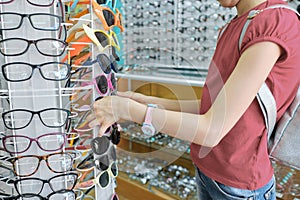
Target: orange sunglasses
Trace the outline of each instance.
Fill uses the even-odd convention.
[[[96,0],[92,0],[92,6],[94,11],[96,15],[101,21],[105,30],[107,31],[112,29],[113,26],[118,26],[123,33],[124,29],[122,22],[122,15],[118,9],[116,7],[116,13],[113,12],[110,8],[99,5]]]

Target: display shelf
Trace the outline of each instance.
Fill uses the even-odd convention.
[[[131,180],[127,177],[125,173],[120,172],[117,178],[118,186],[115,191],[118,193],[120,199],[125,200],[141,200],[139,199],[148,200],[154,200],[152,199],[159,200],[174,200],[174,198],[162,192],[155,189],[154,188],[151,192],[147,187],[147,186]]]
[[[149,184],[143,184],[139,182],[129,178],[128,174],[120,171],[120,175],[117,179],[118,182],[117,193],[126,200],[144,199],[143,195],[148,196],[148,192],[150,194],[150,198],[155,199],[181,199],[177,197],[179,196],[175,196],[157,188],[151,187],[153,190],[149,191]],[[155,151],[158,150],[152,145],[150,146],[139,141],[133,141],[127,138],[122,136],[121,142],[118,146],[119,149],[130,152],[143,153]],[[180,165],[186,168],[190,171],[190,174],[194,176],[194,166],[188,154],[182,156],[175,159],[171,152],[164,151],[160,151],[160,158],[165,158],[169,160],[174,160],[172,164]],[[278,164],[281,168],[281,176],[278,175],[277,180],[276,179],[278,185],[281,182],[286,180],[285,175],[292,171],[293,175],[292,179],[300,179],[300,172],[296,170],[292,170],[288,167]],[[289,192],[289,187],[292,181],[289,181],[284,187],[284,191],[282,195],[280,194],[277,195],[277,200],[300,200],[299,196],[292,196]],[[133,190],[133,191],[140,190],[142,191],[138,191],[133,195],[129,195],[127,192]],[[161,146],[157,145],[158,149]]]
[[[181,198],[175,195],[169,194],[159,189],[153,188],[149,189],[149,185],[148,184],[144,185],[136,181],[130,180],[126,174],[121,172],[117,178],[118,186],[116,190],[118,194],[120,199],[125,200],[141,200],[139,199],[148,200],[154,200],[152,199],[159,200],[180,200]],[[185,200],[190,200],[195,199],[194,195],[189,197]]]
[[[122,134],[122,139],[125,141],[127,141],[129,146],[131,147],[135,144],[131,144],[134,143],[148,147],[151,151],[155,151],[159,150],[166,153],[167,154],[169,154],[173,156],[179,156],[185,159],[190,160],[190,155],[188,153],[184,152],[179,152],[178,150],[169,148],[168,147],[159,145],[154,143],[150,143],[150,144],[145,142],[134,139],[128,136],[124,136],[124,134]]]
[[[160,162],[160,159],[154,158],[151,153],[151,148],[135,143],[131,147],[128,142],[122,138],[121,143],[118,145],[117,154],[119,164],[119,174],[117,178],[118,188],[117,186],[116,191],[121,199],[128,199],[132,200],[139,199],[171,199],[176,200],[183,199],[176,195],[175,195],[156,187],[152,184],[154,180],[158,180],[158,176],[148,179],[144,182],[139,179],[134,180],[133,176],[135,176],[136,172],[139,168],[138,165],[144,162],[149,162],[153,159],[153,163],[146,165],[142,169],[147,171],[148,167],[152,165],[153,170],[157,171],[158,175],[161,170],[169,166],[170,164],[164,162]],[[181,157],[177,157],[172,163],[174,165],[181,166],[189,171],[188,173],[193,177],[194,175],[194,170],[193,165],[190,159],[185,159]],[[160,157],[163,158],[170,157],[170,154],[165,152],[160,152]],[[194,199],[195,193],[191,193],[186,199]],[[140,163],[137,165],[128,165],[128,161]],[[130,159],[126,161],[124,154],[129,155]],[[137,157],[139,161],[134,161]]]

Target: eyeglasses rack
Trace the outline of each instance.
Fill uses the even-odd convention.
[[[31,0],[25,1],[14,0],[16,1],[1,1],[0,7],[1,11],[1,63],[2,69],[5,64],[17,62],[23,62],[40,66],[41,63],[54,62],[59,62],[61,57],[57,54],[63,53],[61,48],[67,48],[56,41],[50,41],[54,39],[64,42],[64,30],[62,22],[58,18],[62,19],[62,8],[58,1],[53,1],[53,4],[41,6],[42,2],[46,3],[51,2]],[[5,68],[4,72],[9,79],[19,79],[15,82],[3,80],[4,73],[1,73],[1,88],[7,90],[8,99],[2,100],[3,111],[7,111],[17,109],[26,109],[30,111],[39,111],[48,108],[63,108],[62,102],[63,100],[61,91],[62,85],[60,81],[50,81],[44,79],[38,69],[35,69],[32,77],[25,81],[20,79],[24,78],[30,73],[23,64],[18,64],[11,68]],[[12,130],[6,127],[1,123],[1,130],[4,130],[4,136],[15,135],[20,135],[32,138],[36,138],[44,134],[58,132],[65,133],[64,126],[58,126],[58,123],[69,120],[62,113],[52,112],[53,110],[47,113],[34,114],[30,123],[26,126],[16,130]],[[15,112],[4,116],[4,121],[11,126],[11,128],[15,129],[30,118],[30,113],[19,113]],[[49,179],[57,174],[51,171],[42,160],[37,171],[29,177],[34,177],[42,179]],[[36,155],[40,156],[49,154],[49,152],[41,149],[33,142],[26,152],[10,154],[14,156]],[[43,15],[32,17],[24,15],[20,22],[20,26],[12,30],[6,30],[13,26],[17,22],[18,14],[35,14],[37,13],[49,14],[61,17],[48,19],[47,16]],[[21,162],[16,164],[15,170],[17,174],[24,173],[32,167],[29,159],[28,162]],[[21,194],[30,192],[36,186],[27,182],[26,184],[18,184],[17,188]],[[23,139],[12,139],[9,145],[13,146],[14,151],[18,152],[24,144]],[[57,64],[43,70],[44,75],[48,75],[55,72],[66,73],[66,71],[59,71]],[[52,144],[62,143],[62,138],[58,137],[47,140],[42,143],[50,148]],[[40,195],[45,196],[53,192],[46,183]],[[50,29],[56,26],[60,29],[56,31],[42,30],[37,30],[41,25],[45,29]],[[64,185],[69,180],[65,179],[55,183]],[[9,54],[15,54],[23,48],[25,50],[18,55],[6,55]],[[3,42],[10,38],[12,39],[21,38],[23,39]],[[43,38],[48,38],[48,41],[36,41]],[[64,161],[62,160],[55,165],[61,166]],[[55,127],[44,126],[45,122]],[[18,194],[13,189],[13,196]],[[4,17],[3,12],[9,15]],[[25,51],[26,47],[28,42],[28,49]],[[46,55],[44,54],[51,54],[57,56]],[[61,74],[55,74],[56,77]],[[11,15],[7,13],[15,13]],[[11,186],[6,187],[11,189]],[[10,189],[4,191],[11,191]]]
[[[65,4],[67,8],[67,21],[71,24],[68,28],[67,40],[70,45],[70,53],[67,57],[68,62],[74,71],[70,79],[71,85],[75,85],[76,90],[86,90],[83,95],[74,95],[75,100],[70,104],[72,108],[83,106],[88,107],[87,112],[83,111],[79,111],[80,120],[76,120],[72,123],[71,128],[79,133],[78,145],[89,146],[92,139],[98,137],[98,132],[99,126],[90,131],[88,126],[85,122],[85,117],[92,112],[92,105],[94,101],[101,99],[102,96],[114,95],[116,89],[114,85],[116,84],[115,74],[118,68],[116,63],[119,52],[120,53],[118,41],[120,38],[120,27],[123,28],[123,26],[115,27],[117,26],[106,27],[103,22],[104,18],[95,14],[96,7],[101,14],[101,9],[111,10],[115,18],[121,7],[121,2],[113,0],[99,1],[94,0],[77,2],[66,0]],[[100,187],[97,182],[100,181],[99,175],[105,170],[100,170],[97,166],[92,170],[81,170],[83,176],[77,185],[78,189],[83,189],[88,193],[89,189],[85,190],[85,186],[89,185],[90,181],[94,182],[95,188],[93,193],[94,199],[112,199],[116,185],[115,177],[109,175],[109,184],[104,187]],[[110,146],[104,154],[109,155],[109,163],[110,167],[106,170],[109,171],[113,162],[117,159],[114,153],[115,147],[111,141],[108,141]],[[103,156],[95,154],[88,146],[89,150],[88,154],[94,159],[94,163]],[[103,76],[107,83],[107,92],[103,92],[104,84],[100,81]],[[84,155],[80,160],[82,163],[88,156]],[[108,64],[103,62],[104,57],[109,59]],[[105,72],[105,68],[109,68],[109,72]],[[100,7],[100,2],[104,3]],[[116,6],[111,6],[116,3]],[[110,131],[111,134],[113,128]],[[101,77],[98,81],[99,76]],[[97,5],[95,6],[96,1]]]
[[[1,37],[0,44],[2,57],[1,68],[1,104],[2,108],[1,139],[4,143],[1,147],[0,170],[0,180],[21,178],[13,175],[38,179],[43,187],[37,194],[51,200],[56,199],[56,195],[64,195],[65,198],[75,200],[74,193],[53,189],[60,186],[67,189],[74,188],[89,191],[94,185],[93,199],[118,199],[114,193],[115,183],[115,177],[108,176],[109,184],[104,187],[99,187],[97,178],[104,170],[87,167],[80,171],[78,167],[80,162],[87,158],[97,158],[92,153],[90,147],[90,141],[99,134],[97,128],[90,129],[85,119],[92,111],[92,103],[100,97],[114,94],[116,87],[115,73],[117,69],[118,52],[120,47],[118,43],[119,33],[123,28],[121,16],[118,14],[121,3],[113,0],[109,0],[102,5],[97,1],[84,1],[54,0],[47,1],[33,0],[20,1],[8,0],[0,2],[1,14]],[[16,189],[8,182],[0,182],[4,193],[10,196],[26,195],[26,193],[34,193],[36,186],[32,180],[25,183],[15,181]],[[120,21],[117,29],[116,24],[105,28],[104,22],[105,18],[95,14],[95,6],[101,12],[111,12],[116,21]],[[60,168],[59,172],[65,174],[74,169],[78,170],[75,175],[65,176],[52,184],[50,182],[57,174],[55,167]],[[107,153],[114,162],[116,158],[113,143],[109,141],[111,153]],[[41,161],[35,164],[40,166],[32,173],[27,172],[33,168],[33,157]],[[49,153],[57,153],[61,151],[69,156],[55,158]],[[106,92],[102,92],[104,83],[96,79],[100,75],[106,82]],[[26,156],[31,155],[26,161],[15,160],[15,156]],[[60,147],[54,150],[53,146],[60,143]],[[1,173],[4,169],[9,171],[6,175]],[[93,163],[93,159],[88,159],[89,164]],[[98,39],[96,32],[102,34]],[[77,180],[77,174],[82,175]],[[93,157],[86,156],[87,152]],[[57,26],[57,30],[50,30]],[[111,6],[114,2],[117,7]],[[115,126],[109,130],[115,130]],[[77,163],[72,163],[78,159]],[[48,184],[43,184],[45,180]],[[61,133],[60,137],[57,133]]]

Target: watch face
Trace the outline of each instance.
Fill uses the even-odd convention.
[[[141,129],[142,129],[143,133],[147,136],[153,136],[155,132],[155,131],[154,127],[148,124],[144,124]]]

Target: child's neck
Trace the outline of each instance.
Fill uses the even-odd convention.
[[[240,0],[238,4],[236,6],[237,11],[238,15],[239,16],[240,16],[257,6],[262,3],[268,0]]]

